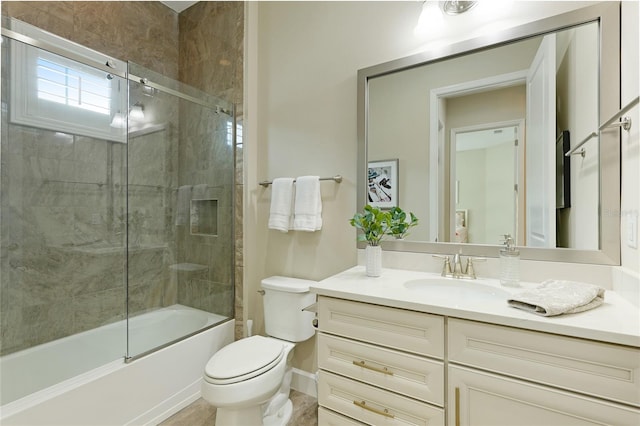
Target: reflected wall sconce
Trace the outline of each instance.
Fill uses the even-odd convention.
[[[476,1],[458,1],[453,0],[449,1],[445,1],[441,2],[441,9],[443,13],[450,15],[458,15],[466,12],[474,7],[478,2]]]
[[[131,108],[129,114],[130,114],[130,118],[136,120],[142,120],[145,118],[144,109],[144,105],[140,102],[136,102]]]
[[[115,128],[119,128],[121,129],[125,127],[125,118],[122,113],[119,111],[115,113],[110,124],[111,127]]]
[[[456,0],[445,1],[425,0],[423,3],[417,25],[414,30],[414,34],[419,37],[429,33],[436,33],[445,26],[445,15],[449,15],[453,16],[462,14],[473,8],[479,1],[454,1]]]

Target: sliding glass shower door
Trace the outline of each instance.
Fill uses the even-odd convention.
[[[128,229],[128,357],[134,357],[228,319],[233,316],[233,220],[234,126],[232,105],[130,62],[129,67],[127,219]]]
[[[234,124],[233,105],[134,64],[118,61],[21,22],[3,17],[1,53],[0,235],[0,406],[123,358],[129,361],[233,317]],[[47,363],[28,361],[47,358]]]

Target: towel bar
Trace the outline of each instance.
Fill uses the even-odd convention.
[[[572,149],[565,154],[566,158],[572,155],[578,155],[585,156],[585,152],[584,148],[580,151],[577,150],[580,148],[591,139],[598,136],[600,131],[614,127],[620,127],[627,131],[629,131],[631,127],[631,118],[622,116],[640,102],[640,97],[636,97],[612,117],[599,127],[598,132],[593,132],[589,135]],[[616,123],[615,121],[620,119],[622,117],[622,121]]]
[[[335,181],[337,183],[341,183],[342,179],[343,179],[341,175],[336,175],[332,177],[323,177],[319,178],[320,181],[324,181],[331,180]],[[271,181],[262,181],[258,184],[266,188],[274,182]],[[295,178],[294,181],[295,183]]]

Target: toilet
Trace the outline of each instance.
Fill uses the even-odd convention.
[[[292,415],[292,404],[289,398],[289,394],[292,372],[290,364],[295,344],[307,340],[315,334],[315,329],[312,325],[315,313],[302,310],[316,302],[316,296],[308,290],[313,281],[279,276],[272,276],[261,281],[263,299],[265,330],[268,337],[256,335],[233,342],[216,352],[207,363],[202,388],[202,398],[217,408],[215,426],[250,425],[283,426],[287,424]]]

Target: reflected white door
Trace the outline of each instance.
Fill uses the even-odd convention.
[[[526,245],[532,247],[556,247],[555,199],[555,127],[556,113],[555,100],[556,94],[555,71],[555,35],[546,35],[542,42],[528,72],[526,90],[527,105],[526,132]]]

